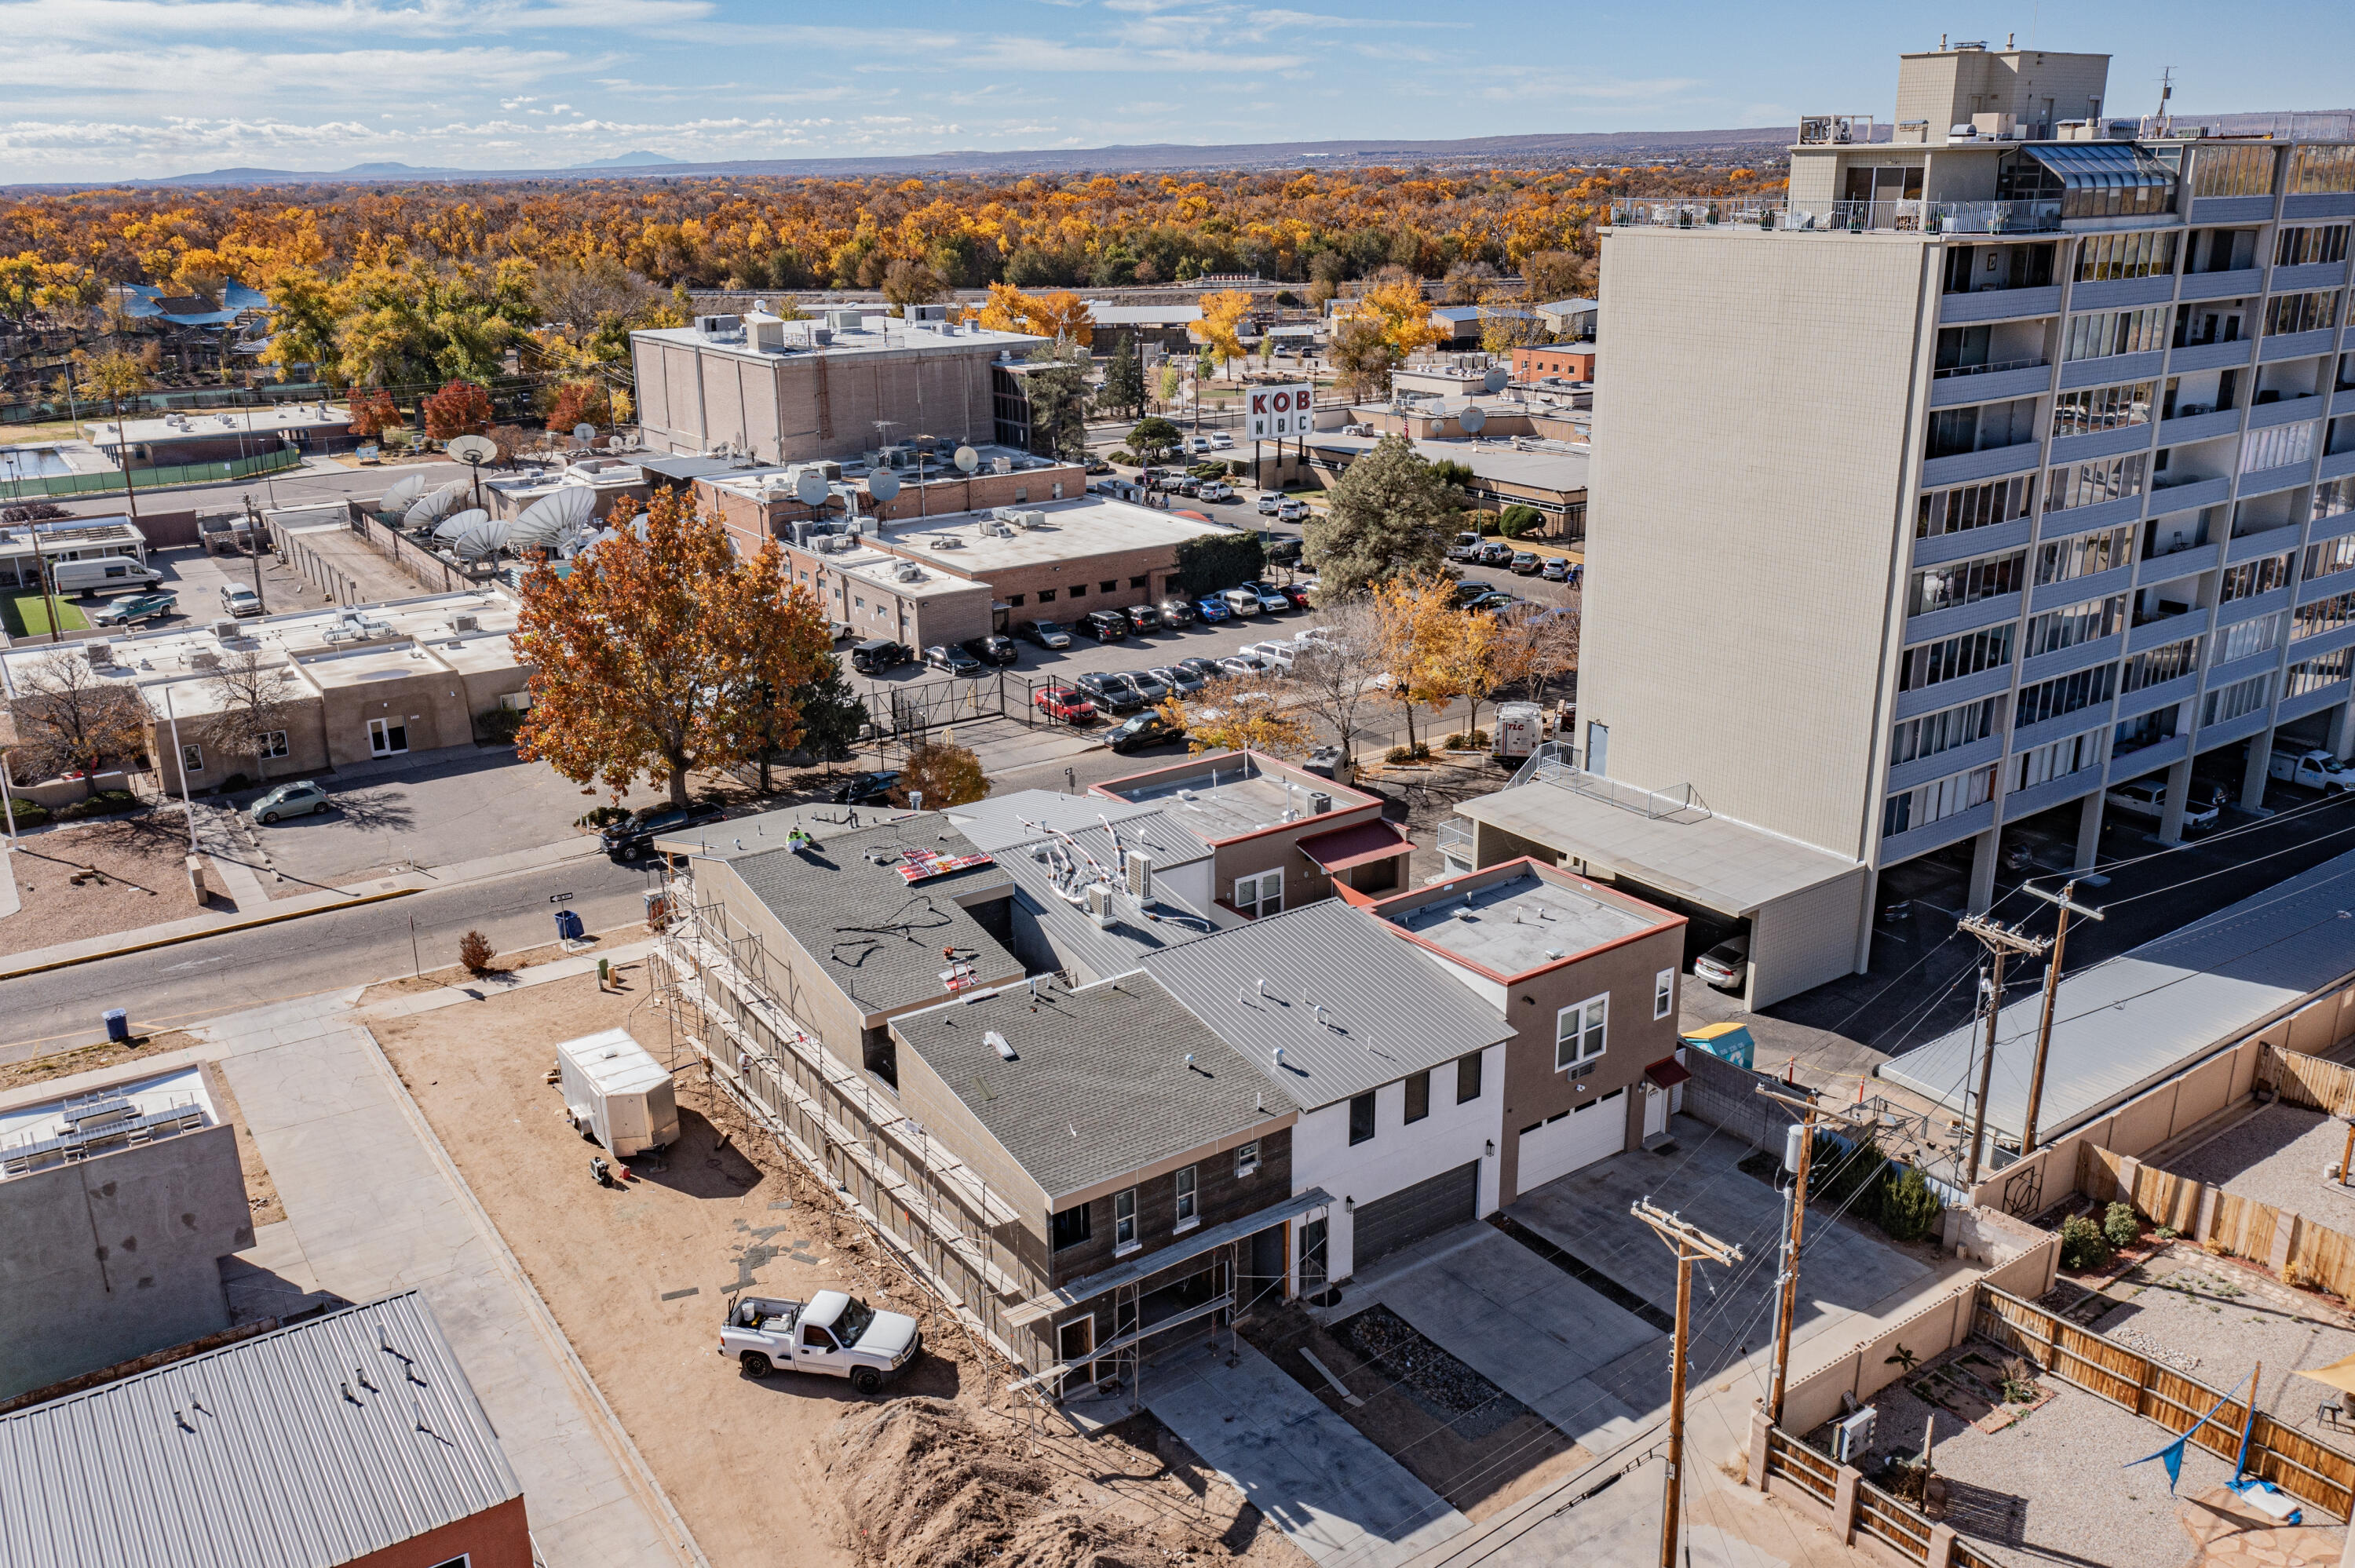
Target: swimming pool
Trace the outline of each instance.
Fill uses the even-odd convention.
[[[33,446],[0,447],[0,480],[7,480],[68,476],[75,471],[56,448]]]

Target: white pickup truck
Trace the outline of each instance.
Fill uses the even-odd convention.
[[[2355,788],[2355,773],[2328,750],[2286,747],[2272,752],[2268,774],[2274,779],[2337,794]]]
[[[718,1353],[736,1356],[745,1374],[761,1379],[781,1365],[797,1371],[847,1378],[859,1393],[871,1394],[922,1352],[921,1328],[911,1317],[876,1309],[841,1291],[820,1291],[806,1303],[781,1298],[742,1298],[732,1304],[723,1327]]]

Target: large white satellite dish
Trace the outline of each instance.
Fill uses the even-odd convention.
[[[1510,378],[1509,372],[1501,367],[1491,367],[1484,377],[1483,384],[1486,390],[1492,393],[1503,390],[1508,383]]]
[[[969,445],[959,445],[954,455],[954,461],[958,470],[969,474],[976,471],[980,461],[979,454]]]
[[[429,482],[428,473],[420,471],[398,479],[385,491],[378,503],[379,510],[388,513],[402,513],[425,493]]]
[[[468,434],[457,437],[445,443],[445,453],[455,460],[474,468],[496,460],[499,449],[496,443],[483,436]]]
[[[442,486],[426,493],[412,503],[403,515],[403,526],[413,530],[422,528],[449,514],[467,493],[464,483],[459,482]]]
[[[1485,425],[1486,417],[1485,410],[1476,406],[1471,406],[1463,409],[1457,416],[1459,426],[1467,435],[1478,432]]]
[[[805,504],[813,506],[822,505],[829,497],[830,489],[823,472],[814,468],[805,468],[796,477],[794,489],[796,498]]]
[[[879,503],[888,503],[900,492],[900,482],[896,475],[887,471],[874,473],[869,479],[868,487],[870,497]]]
[[[496,553],[509,541],[510,523],[504,519],[493,519],[485,513],[475,512],[467,515],[480,519],[456,536],[453,547],[462,558],[472,561],[485,558]]]
[[[445,542],[457,539],[468,531],[489,520],[489,513],[481,509],[469,509],[446,517],[440,522],[434,531],[434,538]]]
[[[593,442],[595,435],[594,426],[585,423],[576,424],[571,432],[574,440],[585,448]]]
[[[510,544],[517,547],[550,545],[568,530],[579,526],[594,515],[595,493],[586,486],[566,485],[533,503],[516,519],[509,535]]]

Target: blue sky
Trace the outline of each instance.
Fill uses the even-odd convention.
[[[2114,53],[2109,100],[2120,113],[2146,108],[2163,65],[2177,67],[2179,112],[2347,107],[2355,97],[2343,68],[2355,54],[2355,6],[2291,2],[2244,12],[2182,0],[2037,0],[2011,10],[1971,2],[1943,10],[1843,0],[1780,7],[1731,3],[1576,5],[1496,0],[1480,6],[1327,0],[1264,6],[1227,0],[1004,0],[846,5],[778,0],[0,0],[0,181],[55,181],[162,175],[234,165],[335,169],[368,160],[485,168],[556,167],[644,147],[687,161],[1172,142],[1189,143],[1719,127],[1785,122],[1806,111],[1890,111],[1898,51],[1934,47],[1939,35]]]

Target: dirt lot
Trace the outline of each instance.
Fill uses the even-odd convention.
[[[201,912],[189,895],[185,860],[187,843],[185,822],[178,815],[156,812],[74,825],[22,839],[8,861],[16,881],[21,908],[0,921],[0,956],[187,917]],[[229,909],[234,906],[214,894],[208,907]]]
[[[1030,1437],[1000,1362],[984,1359],[816,1183],[752,1137],[730,1111],[715,1111],[700,1070],[681,1074],[682,1139],[661,1158],[632,1161],[639,1179],[609,1192],[590,1181],[591,1146],[570,1129],[546,1075],[556,1043],[625,1022],[660,1057],[668,1050],[669,1027],[634,964],[621,969],[619,994],[600,994],[586,976],[372,1025],[391,1061],[713,1563],[989,1563],[996,1567],[1158,1563],[1186,1553],[1296,1566],[1298,1553],[1162,1428],[1136,1421],[1087,1442],[1046,1431]],[[713,1352],[730,1295],[751,1287],[792,1298],[835,1287],[920,1318],[928,1352],[881,1400],[861,1400],[842,1382],[780,1374],[756,1383]],[[885,1411],[907,1413],[872,1430],[864,1425]]]

